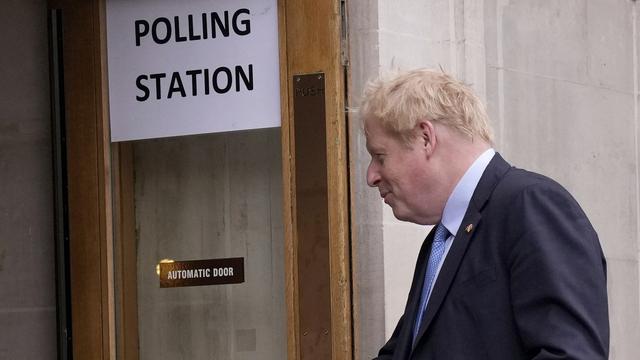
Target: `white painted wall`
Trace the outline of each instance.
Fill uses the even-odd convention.
[[[352,0],[349,23],[368,23],[368,27],[350,27],[351,44],[351,105],[356,106],[364,82],[390,70],[440,66],[470,84],[486,103],[496,135],[496,147],[512,164],[548,175],[566,186],[586,211],[599,234],[609,265],[609,290],[611,333],[611,359],[636,359],[640,353],[637,345],[640,340],[640,210],[639,95],[640,79],[638,71],[640,5],[631,0],[432,0],[428,1],[410,0]],[[365,230],[358,228],[356,235],[376,231],[382,233],[383,255],[381,285],[369,278],[369,287],[384,292],[384,309],[385,337],[389,336],[404,307],[418,248],[428,229],[396,221],[391,212],[383,208],[379,222]],[[355,213],[364,208],[382,208],[382,203],[364,185],[363,170],[353,174]],[[351,145],[353,161],[368,162],[361,140]],[[359,350],[357,355],[365,359],[377,351],[382,342]],[[359,126],[352,125],[352,138],[362,136]],[[378,245],[359,240],[356,246],[366,248]],[[375,21],[363,19],[372,13],[377,15]],[[367,253],[356,249],[354,257]],[[364,310],[360,317],[371,318]]]

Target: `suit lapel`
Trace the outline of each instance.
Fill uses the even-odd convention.
[[[418,332],[417,338],[414,343],[414,347],[427,330],[433,319],[440,307],[448,291],[463,257],[474,233],[473,231],[466,232],[465,227],[470,224],[474,228],[476,228],[481,219],[481,214],[475,211],[470,215],[468,210],[462,224],[456,235],[451,247],[446,257],[433,288],[421,326]]]
[[[429,327],[447,294],[454,279],[461,262],[480,222],[482,218],[481,212],[485,204],[488,200],[495,187],[506,173],[512,167],[497,153],[490,162],[484,172],[478,184],[470,201],[469,206],[439,273],[433,288],[422,323],[413,346],[412,351],[421,339]],[[425,272],[421,270],[423,277]]]

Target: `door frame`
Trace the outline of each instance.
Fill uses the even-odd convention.
[[[353,331],[351,289],[349,203],[347,143],[345,38],[344,17],[345,0],[278,0],[282,127],[283,211],[285,251],[285,295],[287,319],[287,353],[289,359],[313,359],[316,352],[330,352],[332,359],[353,359]],[[102,359],[138,359],[135,235],[135,218],[133,192],[133,156],[131,143],[110,143],[106,46],[106,0],[48,0],[48,8],[62,10],[65,107],[68,173],[68,196],[70,243],[70,281],[73,359],[95,359],[98,353]],[[304,205],[305,195],[296,190],[296,183],[315,176],[314,172],[296,177],[296,162],[303,163],[306,159],[296,151],[295,126],[304,126],[304,118],[295,119],[294,76],[311,73],[324,73],[325,105],[326,164],[316,167],[327,179],[322,189],[327,203],[313,211]],[[326,300],[322,304],[330,314],[330,327],[319,343],[310,341],[308,324],[301,326],[300,319],[315,309],[300,299],[301,290],[318,290]],[[298,261],[303,241],[323,242],[328,258],[322,268],[309,269]],[[321,215],[325,220],[323,234],[312,233],[308,228],[298,226],[298,218]],[[309,271],[316,272],[322,276],[306,276]]]

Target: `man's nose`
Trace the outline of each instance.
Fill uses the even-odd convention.
[[[380,177],[378,172],[375,168],[372,163],[370,163],[367,169],[367,184],[372,187],[376,187],[379,181],[380,181]]]

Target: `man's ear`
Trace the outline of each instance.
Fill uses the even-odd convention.
[[[428,120],[421,120],[418,125],[419,128],[420,144],[426,152],[427,156],[430,156],[434,151],[437,144],[437,138],[434,123]]]

